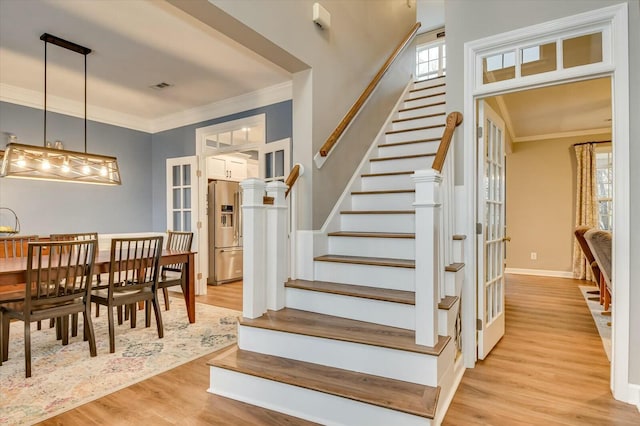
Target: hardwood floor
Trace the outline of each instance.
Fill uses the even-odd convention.
[[[445,418],[443,425],[640,425],[640,415],[635,407],[614,400],[609,389],[609,364],[596,328],[578,287],[584,281],[517,275],[508,275],[506,290],[506,334],[486,359],[478,362],[475,368],[467,370]]]
[[[635,407],[615,401],[609,389],[609,365],[593,321],[577,286],[584,282],[574,280],[511,275],[507,281],[506,334],[486,360],[479,362],[476,368],[467,370],[443,424],[456,426],[479,425],[640,425],[640,415]],[[137,424],[172,425],[304,425],[310,423],[208,393],[208,363],[216,354],[211,354],[82,406],[42,423],[46,425],[130,425]],[[242,310],[242,283],[238,282],[209,288],[207,296],[198,296],[196,301]]]

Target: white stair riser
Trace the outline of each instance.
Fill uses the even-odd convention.
[[[428,105],[436,103],[445,102],[445,93],[440,95],[425,97],[417,97],[413,99],[410,98],[405,100],[401,108],[402,109]]]
[[[406,142],[425,139],[441,138],[444,131],[444,127],[433,127],[435,128],[419,129],[406,131],[402,132],[394,133],[386,133],[385,138],[386,143]]]
[[[341,231],[366,232],[415,233],[415,214],[408,214],[341,214]]]
[[[381,145],[378,146],[378,157],[384,157],[399,156],[419,154],[430,153],[436,153],[441,139],[431,141],[415,143],[410,143],[399,145],[389,145],[391,146]]]
[[[456,296],[460,297],[461,293],[464,276],[464,268],[456,272],[445,272],[445,287],[446,295],[451,296]]]
[[[370,176],[363,177],[361,181],[361,187],[363,191],[380,190],[409,189],[413,189],[415,186],[410,174],[402,174],[400,175]]]
[[[356,264],[322,261],[314,261],[315,276],[315,280],[374,287],[379,288],[386,288],[399,290],[414,291],[415,287],[415,268],[410,268],[392,267]]]
[[[422,96],[426,96],[438,93],[446,92],[446,85],[442,85],[443,81],[438,83],[433,83],[435,84],[431,86],[419,87],[414,86],[411,90],[408,95],[409,98],[413,98]]]
[[[347,237],[329,236],[328,241],[329,253],[337,255],[373,257],[404,259],[414,259],[415,255],[415,240],[412,238],[385,238],[363,237]]]
[[[426,115],[446,112],[446,107],[445,103],[439,102],[432,106],[432,103],[428,103],[424,106],[419,108],[413,108],[398,112],[398,118],[400,119],[409,118]]]
[[[415,192],[403,192],[401,193],[366,194],[353,194],[351,199],[352,201],[352,210],[412,210],[415,199]]]
[[[406,304],[376,300],[322,292],[310,291],[294,288],[286,288],[286,307],[291,308],[344,318],[362,321],[410,330],[415,330],[415,306]]]
[[[421,170],[430,168],[433,162],[434,156],[421,156],[419,157],[413,157],[398,159],[379,161],[371,161],[370,167],[371,173],[383,173],[400,171]]]
[[[409,120],[399,121],[392,123],[392,130],[402,130],[414,128],[418,127],[422,127],[436,125],[445,124],[446,118],[444,115],[434,115],[436,116],[431,116],[416,118]]]
[[[457,263],[464,263],[464,240],[453,240],[453,261]]]
[[[413,88],[414,89],[419,89],[431,87],[437,85],[444,84],[442,83],[446,84],[446,77],[441,77],[441,78],[422,80],[414,83]],[[446,88],[446,86],[443,87]]]
[[[452,336],[450,337],[455,338],[455,329],[457,316],[459,308],[459,299],[449,310],[441,309],[438,310],[438,328],[439,326],[438,334],[441,335]]]
[[[319,424],[332,425],[384,425],[429,426],[434,424],[432,420],[417,416],[320,392],[215,367],[210,367],[210,381],[213,385],[208,392],[308,420]]]
[[[453,358],[454,352],[451,340],[439,356],[364,344],[272,330],[253,327],[239,326],[238,333],[238,346],[244,350],[353,371],[430,386],[437,386],[439,378]]]

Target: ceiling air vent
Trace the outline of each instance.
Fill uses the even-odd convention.
[[[164,82],[160,82],[160,83],[149,86],[154,89],[160,90],[165,89],[174,85]]]

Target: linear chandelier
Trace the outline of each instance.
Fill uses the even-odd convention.
[[[4,177],[84,183],[107,185],[121,185],[121,180],[116,157],[87,153],[87,56],[92,50],[49,34],[45,33],[39,38],[45,42],[44,56],[45,61],[44,90],[44,137],[43,146],[21,144],[10,140],[4,152],[0,151],[0,177]],[[62,149],[61,144],[56,143],[53,148],[47,141],[47,47],[48,43],[82,54],[84,58],[84,152],[71,151]]]

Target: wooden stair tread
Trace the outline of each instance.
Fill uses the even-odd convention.
[[[412,107],[399,109],[398,112],[403,112],[410,111],[423,108],[427,108],[435,106],[444,105],[447,103],[443,101],[444,102],[438,102],[430,104],[419,106]]]
[[[461,270],[465,265],[464,263],[453,263],[445,267],[445,271],[450,272],[457,272]]]
[[[328,233],[328,236],[349,237],[358,237],[381,238],[400,238],[415,239],[415,233],[393,233],[379,232],[381,233],[373,232],[355,232],[343,231],[339,231],[335,232]]]
[[[361,177],[371,177],[390,176],[403,175],[416,173],[414,172],[416,171],[401,171],[397,172],[389,172],[377,173],[361,174]]]
[[[241,325],[322,338],[337,340],[406,351],[435,356],[439,355],[450,340],[450,336],[438,336],[438,341],[434,347],[419,345],[415,343],[415,331],[344,318],[287,308],[276,311],[269,311],[257,319],[240,318],[239,323]]]
[[[394,190],[382,190],[360,191],[352,191],[351,194],[354,195],[363,195],[384,194],[390,194],[411,193],[415,193],[415,189],[398,189]]]
[[[411,97],[404,100],[404,102],[412,101],[417,100],[423,99],[440,96],[446,94],[446,92],[439,92],[437,93],[436,93],[428,95],[416,97]]]
[[[446,115],[443,111],[443,113],[428,114],[428,115],[419,116],[393,120],[392,123],[397,123],[415,120],[440,116],[444,117]]]
[[[386,143],[380,144],[379,143],[378,148],[389,147],[399,146],[403,145],[414,144],[439,141],[442,139],[438,137],[439,138],[432,138],[424,139],[409,141],[390,143]]]
[[[346,398],[426,418],[434,418],[440,389],[387,378],[300,361],[242,350],[236,347],[232,350],[225,352],[210,362],[212,366],[225,369],[311,390]]]
[[[402,133],[414,131],[426,130],[438,128],[444,128],[446,124],[438,124],[440,125],[435,125],[419,127],[415,128],[396,130],[388,131],[384,133],[387,135]]]
[[[410,305],[415,305],[415,293],[410,291],[378,288],[329,282],[300,280],[289,280],[284,287],[294,288],[325,293],[335,294],[353,297],[405,304]]]
[[[348,211],[342,211],[339,213],[344,214],[415,214],[415,210],[360,210],[350,210]]]
[[[416,84],[431,81],[444,78],[446,77],[446,75],[442,75],[440,76],[434,77],[422,79],[423,80],[418,80],[414,81],[414,84]]]
[[[438,305],[438,309],[447,310],[451,309],[459,299],[459,297],[457,296],[446,296],[440,301]]]
[[[341,263],[358,264],[377,266],[383,266],[407,268],[415,268],[415,261],[407,259],[378,258],[374,257],[347,256],[345,255],[324,255],[313,258],[316,261],[321,261]]]
[[[423,153],[419,154],[414,154],[401,156],[383,157],[371,158],[370,160],[371,162],[382,161],[399,160],[415,158],[426,157],[433,157],[437,154],[435,153]]]
[[[431,86],[429,86],[424,88],[416,89],[411,89],[410,92],[417,92],[419,91],[432,89],[438,87],[446,86],[446,83],[442,83]]]
[[[464,240],[468,237],[465,235],[460,234],[456,234],[454,235],[453,236],[453,240]]]

